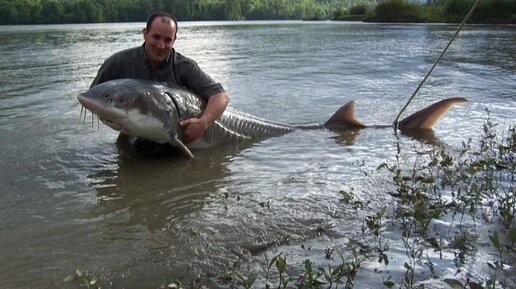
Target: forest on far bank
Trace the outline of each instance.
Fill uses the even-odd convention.
[[[251,0],[0,0],[0,24],[52,24],[75,23],[132,22],[143,22],[152,11],[168,11],[177,17],[179,21],[208,20],[343,20],[389,22],[460,22],[476,0],[429,0],[422,2],[406,0]],[[479,23],[516,23],[516,0],[481,0],[470,22]]]

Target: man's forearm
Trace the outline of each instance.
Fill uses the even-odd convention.
[[[206,107],[203,112],[199,119],[204,122],[209,126],[216,120],[221,117],[227,106],[229,101],[229,98],[225,92],[222,92],[211,96],[208,100]]]

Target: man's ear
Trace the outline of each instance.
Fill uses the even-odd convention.
[[[142,31],[142,35],[145,41],[147,40],[148,30],[145,28],[143,28]]]

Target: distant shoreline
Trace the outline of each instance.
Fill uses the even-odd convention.
[[[391,24],[436,24],[449,25],[460,24],[457,22],[440,22],[418,21],[420,22],[412,21],[397,21],[393,20],[385,21],[379,21],[364,19],[356,19],[356,17],[347,19],[346,18],[329,20],[329,19],[322,20],[310,19],[272,19],[250,20],[227,20],[223,19],[217,20],[184,20],[178,21],[179,23],[196,22],[200,23],[217,22],[240,23],[238,22],[246,23],[244,22],[250,23],[254,22],[259,23],[275,22],[279,23],[286,22],[284,23],[293,22],[347,22],[368,23]],[[14,24],[0,24],[0,27],[11,26],[40,26],[63,25],[85,25],[108,24],[140,23],[144,24],[146,21],[117,21],[115,22],[80,22],[46,23],[36,23]],[[491,19],[493,20],[479,21],[468,21],[465,25],[500,25],[509,26],[516,25],[516,19]]]
[[[157,11],[168,11],[175,15],[179,21],[224,21],[253,20],[316,20],[359,21],[385,23],[460,23],[477,0],[388,0],[382,1],[368,0],[358,3],[345,3],[340,0],[330,0],[320,1],[312,0],[300,1],[268,0],[253,1],[252,5],[243,0],[210,0],[196,1],[194,6],[191,1],[118,0],[120,1],[102,0],[24,0],[22,1],[0,1],[0,25],[51,24],[108,23],[144,22],[151,13]],[[516,24],[516,0],[481,0],[467,23],[498,24]]]

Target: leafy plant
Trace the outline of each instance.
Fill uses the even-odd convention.
[[[74,273],[64,278],[63,282],[68,283],[74,282],[82,287],[84,287],[90,289],[100,289],[100,285],[98,283],[98,278],[96,274],[94,273],[90,273],[87,271],[83,272],[77,267]]]

